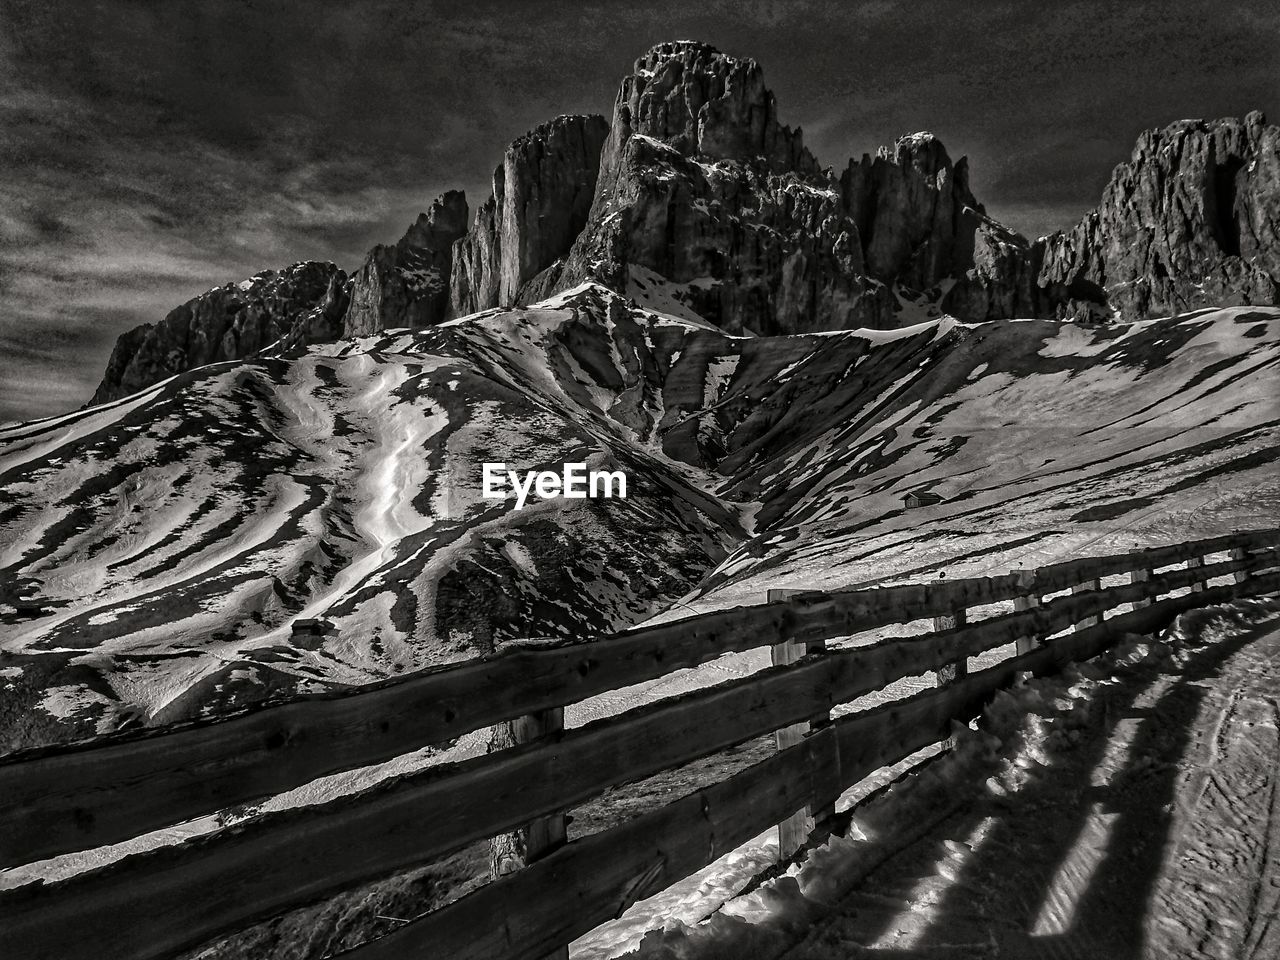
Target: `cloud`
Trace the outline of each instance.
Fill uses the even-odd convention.
[[[955,156],[970,155],[973,188],[991,212],[1030,234],[1068,224],[1092,203],[1140,130],[1189,115],[1227,115],[1259,106],[1278,114],[1276,14],[1197,0],[1117,4],[1064,0],[1058,4],[881,1],[853,4],[715,0],[706,4],[479,0],[467,4],[380,0],[354,4],[313,4],[301,0],[23,3],[0,1],[0,264],[0,419],[50,414],[88,398],[117,335],[218,284],[303,259],[323,259],[353,269],[371,244],[392,241],[444,188],[465,187],[473,207],[487,194],[489,177],[507,141],[557,113],[610,111],[621,74],[654,42],[688,36],[761,61],[785,122],[802,125],[820,159],[835,166],[911,130],[932,129]],[[36,371],[59,383],[44,390]]]

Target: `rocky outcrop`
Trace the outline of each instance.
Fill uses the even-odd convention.
[[[755,61],[730,57],[700,43],[660,44],[639,60],[619,91],[589,222],[570,254],[559,284],[598,281],[661,309],[692,312],[731,331],[783,333],[862,326],[895,327],[947,309],[961,309],[979,320],[1004,309],[1031,310],[1035,293],[1026,240],[988,218],[969,190],[965,160],[953,164],[937,138],[919,133],[850,164],[838,179],[820,168],[797,131],[778,123],[775,101]]]
[[[793,171],[810,175],[819,173],[817,161],[803,145],[802,131],[779,124],[774,95],[765,87],[762,70],[754,59],[730,57],[708,45],[688,40],[659,44],[635,62],[632,74],[623,80],[616,102],[606,167],[631,136],[640,135],[662,141],[686,157],[700,157],[712,160],[760,159],[769,170],[779,173]]]
[[[375,247],[351,279],[331,264],[305,263],[212,291],[119,338],[93,402],[108,401],[200,364],[248,356],[273,343],[284,349],[392,328],[432,326],[448,316],[535,302],[585,281],[599,282],[654,309],[709,321],[731,332],[790,333],[858,327],[894,328],[947,312],[967,322],[1017,317],[1138,318],[1215,305],[1280,303],[1280,130],[1255,112],[1241,119],[1184,121],[1142,134],[1129,161],[1117,167],[1099,205],[1072,229],[1032,242],[989,217],[970,189],[966,160],[952,162],[941,142],[927,132],[906,136],[832,174],[804,146],[802,132],[779,123],[776,103],[755,60],[728,56],[704,44],[682,41],[654,46],[621,83],[610,122],[596,116],[561,116],[511,143],[494,173],[492,194],[470,220],[464,194],[453,190],[439,197],[396,244]]]
[[[899,301],[934,304],[949,313],[971,321],[1035,314],[1038,297],[1028,265],[1032,247],[1021,235],[990,218],[970,190],[967,158],[953,163],[941,141],[928,132],[901,137],[892,147],[882,147],[873,159],[868,155],[850,163],[839,179],[839,191],[847,214],[855,223],[864,245],[865,272],[871,277],[894,286]]]
[[[315,306],[294,320],[282,344],[282,350],[295,350],[311,343],[331,342],[344,336],[351,296],[352,282],[342,270],[335,270],[331,275],[325,292]]]
[[[1015,318],[1042,317],[1053,306],[1037,283],[1038,270],[1043,248],[1029,242],[1025,237],[989,217],[981,216],[971,234],[965,233],[966,247],[958,254],[954,277],[941,282],[948,287],[938,303],[944,312],[970,322]]]
[[[558,266],[585,225],[595,191],[602,147],[609,128],[602,116],[560,116],[511,143],[493,177],[493,193],[477,211],[471,228],[454,249],[451,279],[450,310],[456,316],[496,306],[508,306],[539,298],[553,287],[558,276]]]
[[[626,141],[609,176],[609,187],[598,195],[590,223],[571,252],[562,283],[567,286],[594,279],[656,309],[677,313],[688,311],[729,331],[783,332],[854,325],[887,309],[887,291],[865,279],[856,228],[842,210],[838,195],[827,185],[792,173],[773,175],[763,165],[724,160],[713,164],[687,157],[661,141],[638,135]]]
[[[346,309],[345,273],[331,263],[302,262],[281,271],[266,271],[242,282],[217,287],[175,308],[158,324],[144,324],[122,335],[115,345],[102,380],[89,404],[95,404],[117,399],[176,374],[209,363],[246,358],[273,344],[285,345],[311,339],[331,339],[341,333],[341,318]]]
[[[363,265],[352,277],[350,300],[344,323],[346,336],[368,335],[389,328],[417,328],[433,325],[445,319],[448,309],[453,245],[467,233],[468,210],[465,194],[457,190],[444,193],[416,221],[395,245],[376,245],[368,254]]]
[[[301,262],[281,271],[267,270],[247,280],[215,288],[173,310],[159,324],[143,324],[118,338],[101,382],[89,404],[113,401],[173,375],[208,363],[245,358],[271,346],[283,351],[349,336],[369,335],[390,328],[431,326],[443,320],[447,312],[452,246],[465,234],[467,219],[466,197],[459,191],[448,191],[433,202],[396,244],[374,246],[360,269],[351,277],[331,263]]]
[[[1128,162],[1117,166],[1099,204],[1074,229],[1045,238],[1038,281],[1046,301],[1055,305],[1058,314],[1112,313],[1126,319],[1169,314],[1209,305],[1280,303],[1280,128],[1266,123],[1262,113],[1252,112],[1242,119],[1186,120],[1141,135]]]

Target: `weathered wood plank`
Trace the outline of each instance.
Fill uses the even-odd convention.
[[[774,637],[809,642],[914,618],[931,604],[924,588],[912,585],[827,598],[818,606],[798,601],[744,607],[683,621],[629,631],[594,643],[515,645],[493,657],[435,669],[403,682],[373,685],[349,696],[308,698],[235,718],[0,758],[0,868],[115,842],[196,816],[285,791],[331,773],[379,762],[515,717],[570,703],[712,660],[721,654],[766,645]],[[1000,585],[978,580],[969,588],[978,598],[1000,594]]]
[[[1254,548],[1249,550],[1247,558],[1250,570],[1255,573],[1273,570],[1280,568],[1280,548],[1271,547],[1269,548]]]
[[[1262,530],[1238,533],[1168,546],[1099,557],[1087,557],[1044,566],[1037,570],[1036,584],[1041,595],[1067,589],[1084,579],[1100,579],[1110,576],[1123,574],[1142,567],[1154,569],[1181,563],[1190,558],[1225,552],[1237,547],[1249,549],[1275,546],[1280,540],[1280,528],[1268,528]]]
[[[1073,659],[1093,657],[1125,632],[1153,632],[1182,610],[1231,597],[1232,588],[1218,588],[1205,597],[1174,598],[1065,637],[931,693],[842,718],[807,741],[725,781],[613,829],[572,843],[529,871],[481,889],[382,938],[342,954],[340,960],[390,960],[432,953],[461,960],[527,960],[558,944],[566,943],[621,913],[633,902],[673,884],[757,833],[783,809],[802,800],[795,779],[814,767],[812,759],[790,760],[789,755],[801,749],[832,751],[825,741],[835,734],[836,764],[843,769],[839,790],[878,768],[900,760],[948,733],[951,720],[973,716],[984,701],[1018,672],[1048,673]]]
[[[984,579],[955,584],[942,601],[918,584],[829,596],[819,604],[792,601],[738,608],[688,620],[628,631],[594,643],[515,645],[490,658],[434,669],[402,682],[371,685],[347,696],[307,698],[239,717],[11,756],[0,761],[0,868],[115,842],[216,810],[277,794],[331,773],[380,762],[514,717],[570,703],[712,660],[721,654],[766,645],[776,638],[810,642],[947,610],[957,596],[985,603],[1005,595],[1010,586]]]
[[[976,673],[946,688],[840,718],[805,741],[715,785],[607,831],[574,842],[530,870],[485,887],[382,938],[340,955],[341,960],[390,960],[432,951],[455,960],[531,960],[556,943],[567,943],[605,921],[622,914],[629,905],[675,883],[758,834],[779,814],[811,795],[821,802],[832,801],[846,788],[882,766],[897,761],[948,734],[952,717],[973,715],[1000,678]],[[810,770],[840,768],[842,776],[824,785],[818,778],[801,785]]]
[[[1050,633],[1092,611],[1188,580],[1191,571],[1177,570],[1146,583],[1059,599],[1033,610],[910,640],[895,639],[859,649],[835,652],[637,709],[565,733],[555,739],[428,770],[322,805],[247,821],[216,836],[135,856],[58,884],[0,892],[0,911],[5,917],[0,942],[51,943],[42,957],[161,957],[257,919],[363,881],[438,858],[468,844],[572,806],[606,789],[729,747],[885,685],[1008,642],[1031,627]],[[1250,583],[1252,589],[1280,579],[1279,575]],[[202,904],[198,917],[187,908],[193,901]],[[810,779],[832,776],[815,770]]]
[[[822,789],[810,779],[812,771],[834,763],[835,737],[831,727],[733,776],[603,832],[573,842],[527,870],[495,882],[386,936],[340,955],[345,960],[395,960],[416,956],[448,957],[452,960],[495,960],[502,957],[534,958],[621,914],[635,902],[668,887],[757,835]]]

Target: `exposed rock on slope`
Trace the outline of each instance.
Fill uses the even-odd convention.
[[[1062,302],[1069,313],[1093,304],[1113,311],[1125,318],[1174,313],[1212,304],[1280,304],[1280,127],[1266,124],[1263,114],[1254,111],[1241,119],[1187,120],[1141,134],[1130,160],[1116,168],[1099,204],[1071,232],[1055,234],[1044,241],[1044,260],[1039,279],[1050,302]]]
[[[467,233],[468,208],[464,193],[455,190],[446,192],[434,201],[428,211],[423,213],[395,245],[376,245],[369,253],[362,267],[353,275],[349,304],[344,323],[346,336],[362,336],[393,328],[417,328],[433,325],[445,319],[448,308],[453,244]]]
[[[347,302],[344,286],[346,274],[331,263],[300,262],[282,271],[267,270],[247,280],[218,287],[175,308],[158,324],[143,324],[118,338],[101,382],[89,404],[97,404],[116,399],[171,376],[208,363],[245,358],[278,341],[325,339],[338,335]]]
[[[168,377],[213,362],[247,358],[274,344],[286,349],[373,333],[389,328],[429,326],[446,319],[453,243],[466,233],[467,205],[463,192],[450,190],[435,200],[396,244],[374,246],[361,269],[351,277],[331,263],[303,262],[281,271],[267,270],[247,280],[218,287],[174,309],[159,324],[143,324],[119,337],[91,405],[123,397]]]
[[[509,306],[530,301],[550,291],[559,275],[558,265],[585,224],[595,190],[601,150],[609,128],[603,116],[561,116],[519,138],[508,147],[493,177],[493,193],[477,211],[472,228],[454,250],[450,299],[453,314],[463,315],[496,306]]]

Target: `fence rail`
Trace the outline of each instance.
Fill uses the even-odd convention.
[[[185,843],[138,854],[64,881],[0,892],[0,954],[26,958],[162,958],[344,888],[432,861],[478,841],[543,822],[607,790],[779,730],[794,730],[770,759],[622,825],[560,846],[538,844],[539,860],[344,956],[360,960],[411,955],[414,950],[459,957],[543,957],[639,900],[686,876],[776,822],[795,832],[798,811],[828,810],[844,790],[875,770],[947,737],[952,721],[972,718],[991,694],[1020,672],[1045,673],[1099,652],[1123,633],[1155,631],[1182,610],[1240,595],[1280,592],[1280,530],[1268,530],[1119,555],[1084,558],[1004,576],[791,597],[625,632],[595,642],[524,644],[490,658],[443,667],[355,695],[318,697],[214,722],[17,755],[0,762],[0,867],[123,840],[196,816],[292,789],[323,775],[379,762],[501,722],[531,716],[737,651],[784,644],[812,652],[793,662],[788,652],[771,669],[587,724],[456,763],[442,764],[318,805],[266,815]],[[948,677],[938,689],[829,721],[831,710],[901,679],[931,672]],[[938,618],[935,632],[844,649],[822,649],[826,640],[928,618]],[[967,659],[1015,642],[1019,654],[981,672],[965,673]],[[966,610],[1015,600],[1015,612],[967,622]],[[1132,582],[1101,590],[1101,580],[1125,574]],[[1126,603],[1133,611],[1103,617]]]

